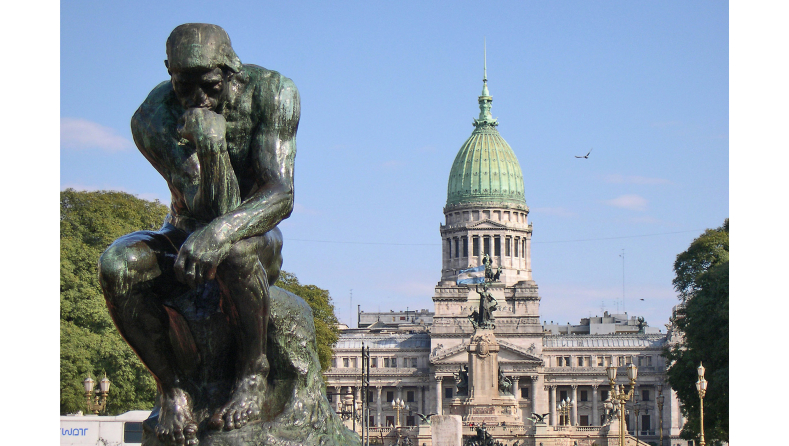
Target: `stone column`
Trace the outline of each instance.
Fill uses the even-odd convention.
[[[512,384],[513,394],[515,398],[516,403],[519,402],[520,398],[519,380],[519,376],[513,376],[512,378],[511,376],[512,382]]]
[[[550,425],[555,426],[557,425],[556,408],[556,385],[549,385],[549,401],[550,421]]]
[[[598,426],[600,422],[598,410],[599,401],[598,390],[598,384],[592,384],[592,419],[590,425]]]
[[[570,387],[572,388],[571,405],[571,411],[570,424],[574,426],[578,426],[578,421],[577,398],[577,391],[578,385],[574,384]]]
[[[436,413],[439,415],[443,415],[442,402],[442,381],[443,377],[437,375],[435,376],[436,384]]]
[[[537,391],[539,387],[538,379],[539,381],[539,376],[531,376],[531,406],[530,410],[534,413],[540,413],[540,405],[538,402],[538,395]]]
[[[525,264],[526,262],[525,268],[527,272],[527,278],[529,279],[533,278],[531,276],[531,236],[527,234],[526,241],[526,255]]]
[[[376,386],[377,394],[377,404],[376,411],[377,409],[376,418],[376,426],[381,428],[382,424],[382,388],[381,384]]]

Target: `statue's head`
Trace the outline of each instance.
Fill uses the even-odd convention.
[[[171,77],[176,96],[184,108],[206,108],[215,110],[226,97],[229,76],[240,71],[242,64],[232,48],[229,36],[220,26],[210,24],[190,23],[177,26],[169,36],[166,43],[167,60],[165,64]]]

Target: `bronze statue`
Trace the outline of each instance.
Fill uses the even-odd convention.
[[[456,382],[456,392],[457,396],[468,396],[468,386],[469,372],[468,365],[465,364],[460,367],[459,371],[453,374]]]
[[[229,432],[261,418],[271,363],[267,350],[271,289],[280,274],[282,235],[276,225],[291,214],[293,207],[293,177],[300,106],[299,93],[291,80],[275,71],[242,63],[233,50],[227,33],[219,26],[207,24],[185,24],[175,28],[167,40],[165,65],[171,79],[155,87],[133,116],[131,124],[134,140],[141,153],[166,180],[172,195],[169,214],[160,230],[131,233],[117,240],[101,256],[98,273],[109,311],[118,329],[155,378],[160,393],[158,421],[154,429],[159,440],[167,444],[197,444],[197,427]],[[195,417],[195,404],[212,413]]]

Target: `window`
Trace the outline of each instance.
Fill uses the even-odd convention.
[[[528,399],[529,397],[529,388],[527,387],[523,387],[519,390],[521,390],[521,398]]]
[[[142,443],[142,422],[124,422],[124,443]]]
[[[625,358],[623,356],[619,356],[618,359],[618,366],[621,367],[625,365]]]
[[[651,430],[651,426],[650,422],[651,418],[650,415],[642,415],[642,418],[640,428],[643,431],[647,431]]]
[[[394,401],[394,392],[392,391],[387,391],[386,394],[386,402],[390,402]]]
[[[577,357],[577,366],[579,367],[583,367],[583,357]]]
[[[564,362],[566,367],[571,367],[571,358],[570,356],[566,356]]]
[[[343,359],[343,367],[345,368],[349,368],[350,360],[350,358],[346,358],[348,357],[344,358]]]
[[[505,237],[505,256],[509,257],[511,254],[511,246],[510,246],[512,241],[511,238],[507,237],[506,239]]]
[[[412,365],[410,365],[414,368],[417,368],[418,366],[418,358],[414,357],[413,359],[412,357]]]
[[[520,242],[520,238],[515,238],[514,251],[514,256],[517,257],[519,256],[519,250],[518,252]]]
[[[405,321],[404,320],[406,319],[405,316],[401,316],[400,319],[401,320]]]
[[[371,358],[370,359],[370,367],[373,368],[377,368],[378,364],[377,357],[373,357]]]
[[[415,424],[415,417],[413,416],[406,416],[406,426],[414,426]]]
[[[560,400],[563,400],[567,399],[568,395],[567,391],[566,390],[562,390],[558,393],[560,393]]]
[[[397,358],[391,358],[391,366],[392,368],[396,368],[397,366]]]
[[[605,365],[605,361],[603,356],[598,356],[597,359],[597,365],[598,367],[602,367]]]
[[[373,391],[368,391],[368,395],[367,402],[370,403],[374,402],[374,396]]]
[[[386,416],[386,426],[389,427],[393,427],[394,425],[394,416]]]
[[[608,391],[606,390],[602,390],[601,393],[601,397],[603,401],[606,401],[608,398]]]
[[[372,427],[375,426],[376,426],[375,420],[375,416],[374,415],[370,415],[369,418],[368,426]]]
[[[585,390],[581,390],[580,393],[580,401],[584,401],[582,402],[588,401],[588,392]]]
[[[589,426],[589,416],[587,415],[580,415],[579,420],[580,427],[581,426]]]
[[[494,240],[494,256],[501,256],[501,241],[500,237],[495,237]]]
[[[479,256],[479,237],[473,237],[472,240],[472,255],[475,256]]]
[[[355,357],[353,358],[351,358],[352,369],[353,368],[357,368],[357,358]]]
[[[336,368],[337,366],[337,359],[336,357],[332,357],[331,362],[331,367]]]
[[[645,401],[650,401],[650,394],[649,390],[642,390],[642,400]]]
[[[526,251],[526,239],[523,239],[522,244],[523,242],[523,247],[521,253],[521,257],[525,257]]]
[[[459,257],[459,248],[460,240],[457,238],[454,239],[455,245],[454,257],[457,258]]]
[[[489,254],[491,253],[490,248],[490,237],[483,237],[483,254]]]
[[[452,240],[449,238],[445,240],[447,241],[448,257],[451,258],[452,256]]]
[[[467,237],[462,237],[463,249],[463,257],[468,257],[468,241]]]
[[[384,366],[385,368],[389,368],[390,366],[390,358],[386,357],[388,358],[384,358]]]
[[[327,399],[330,403],[333,401],[333,395],[331,393],[327,393],[326,395]]]
[[[407,391],[406,394],[406,402],[413,402],[415,401],[414,396],[415,392],[413,391]]]
[[[632,355],[628,355],[624,358],[626,358],[626,365],[628,365],[632,364],[633,360],[633,359]]]
[[[445,393],[445,399],[451,399],[453,396],[453,389],[450,387],[448,387],[444,389]]]

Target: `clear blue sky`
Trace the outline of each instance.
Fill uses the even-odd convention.
[[[439,233],[449,170],[457,150],[470,134],[482,85],[483,39],[487,40],[488,79],[499,130],[517,155],[524,175],[525,195],[533,225],[533,276],[540,288],[542,320],[577,323],[580,318],[622,308],[624,248],[624,302],[629,315],[643,315],[651,325],[663,328],[677,299],[671,285],[673,260],[706,228],[720,226],[729,215],[729,15],[726,1],[606,2],[450,2],[350,2],[142,2],[69,1],[61,4],[60,105],[61,127],[60,188],[121,190],[169,204],[166,184],[134,147],[129,130],[129,118],[155,84],[167,79],[164,41],[175,26],[188,22],[216,23],[226,29],[242,62],[277,70],[294,80],[302,96],[302,116],[297,140],[295,212],[281,226],[285,239],[283,269],[331,292],[341,320],[349,322],[349,295],[353,289],[353,321],[357,303],[366,311],[432,308],[433,288],[440,277],[441,250]],[[594,148],[588,160],[574,159]]]

